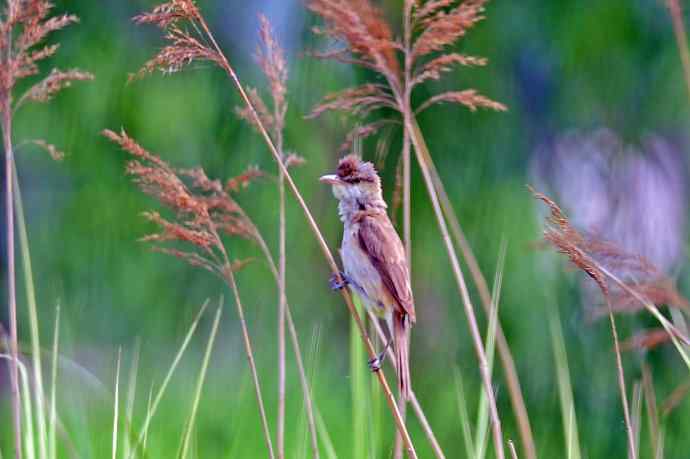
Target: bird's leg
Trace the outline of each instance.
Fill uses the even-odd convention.
[[[338,274],[332,274],[329,280],[329,285],[332,290],[340,290],[347,286],[350,282],[349,278],[342,271]]]
[[[368,366],[372,372],[376,372],[380,370],[386,355],[386,353],[391,344],[392,340],[393,339],[389,339],[383,350],[373,358],[368,361]]]

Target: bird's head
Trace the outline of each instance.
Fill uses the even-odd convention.
[[[341,159],[336,170],[336,174],[331,174],[320,177],[320,182],[332,185],[334,195],[339,201],[364,206],[375,204],[379,204],[383,202],[381,188],[380,179],[372,163],[363,161],[353,153]]]

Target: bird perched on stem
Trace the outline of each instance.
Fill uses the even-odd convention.
[[[337,290],[347,285],[361,297],[366,307],[377,316],[386,320],[391,337],[381,353],[369,362],[370,368],[378,372],[388,346],[393,342],[400,395],[409,400],[411,388],[409,365],[409,332],[416,319],[408,267],[403,245],[386,212],[387,206],[382,196],[380,179],[372,163],[362,161],[355,155],[349,155],[340,160],[336,173],[322,176],[319,181],[332,185],[334,195],[339,201],[339,214],[345,228],[341,248],[344,273],[331,279],[331,286]]]

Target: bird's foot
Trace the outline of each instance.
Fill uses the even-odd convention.
[[[368,361],[368,365],[369,369],[373,372],[377,372],[380,371],[382,365],[385,357],[385,350],[384,350],[375,357],[371,359]]]
[[[349,282],[347,277],[344,273],[340,272],[338,275],[334,274],[330,277],[329,281],[329,285],[332,290],[340,290],[344,288]]]

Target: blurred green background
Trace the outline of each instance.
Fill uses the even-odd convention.
[[[162,45],[157,29],[132,25],[130,18],[156,2],[131,0],[56,0],[56,11],[76,13],[82,21],[50,37],[62,49],[43,69],[80,67],[96,74],[93,82],[76,84],[47,105],[29,105],[16,116],[15,142],[40,137],[66,150],[66,160],[54,163],[44,152],[25,146],[18,149],[17,160],[28,224],[44,346],[49,347],[57,303],[62,307],[61,348],[66,364],[60,369],[59,410],[78,457],[103,457],[110,453],[112,392],[118,348],[122,348],[125,375],[138,342],[141,350],[136,406],[139,423],[151,383],[159,384],[198,308],[208,298],[226,297],[225,310],[200,408],[195,444],[199,457],[265,457],[258,415],[234,305],[222,284],[204,272],[152,251],[136,240],[154,229],[138,215],[157,206],[132,185],[124,173],[125,155],[98,134],[103,128],[124,128],[143,145],[178,167],[202,165],[213,178],[228,178],[255,164],[270,175],[237,196],[273,248],[277,247],[277,191],[274,163],[260,137],[233,114],[239,96],[224,75],[209,64],[195,64],[186,72],[128,83],[126,78]],[[419,122],[464,228],[489,282],[493,278],[502,237],[508,245],[499,315],[517,364],[540,457],[566,457],[548,317],[549,311],[558,310],[562,319],[584,458],[625,457],[626,441],[608,322],[587,320],[577,275],[533,246],[541,235],[537,207],[526,190],[534,149],[562,131],[610,126],[628,143],[637,144],[648,131],[683,137],[688,127],[688,99],[669,15],[661,0],[525,2],[490,2],[485,19],[459,43],[460,51],[489,58],[487,68],[461,69],[418,93],[473,87],[510,107],[508,113],[478,112],[444,104],[425,111]],[[290,62],[286,147],[306,157],[307,163],[292,173],[333,250],[338,246],[341,230],[333,197],[316,179],[337,164],[337,150],[353,121],[335,114],[309,121],[303,118],[324,94],[365,81],[370,76],[346,66],[307,58],[303,51],[330,46],[313,38],[309,28],[318,22],[298,1],[205,0],[198,3],[245,84],[265,89],[265,82],[253,60],[260,10],[273,22]],[[481,389],[476,360],[461,305],[418,168],[413,166],[413,284],[418,312],[412,347],[413,385],[448,458],[464,456],[454,373],[459,368],[473,419]],[[340,297],[328,290],[328,269],[294,199],[288,198],[288,294],[312,379],[314,398],[340,457],[352,457],[351,367],[348,355],[349,317]],[[237,275],[274,433],[277,400],[276,291],[266,263],[257,260]],[[152,425],[149,457],[171,457],[176,453],[212,316],[208,311]],[[641,361],[651,362],[660,401],[689,376],[675,350],[667,346],[645,353],[627,353],[624,357],[629,390],[640,377]],[[292,355],[289,349],[287,457],[301,457],[306,438],[301,392]],[[690,449],[690,406],[686,400],[664,420],[666,458],[686,458]],[[506,438],[519,439],[499,365],[494,377]],[[378,457],[388,457],[393,436],[390,415],[380,401],[370,405],[383,429]],[[400,146],[399,131],[393,130],[383,175],[389,200]],[[3,393],[0,447],[7,458],[11,450],[8,396]],[[618,316],[625,337],[651,322],[643,314]],[[235,258],[259,256],[255,246],[235,240],[229,248]],[[19,283],[20,338],[29,341],[24,290]],[[415,419],[410,428],[422,458],[432,455]],[[689,282],[683,255],[675,273],[682,292]],[[396,22],[401,2],[385,1],[384,8]],[[647,433],[643,425],[641,457],[651,457]],[[364,142],[364,156],[373,159],[377,140]],[[480,298],[472,291],[477,312]]]

